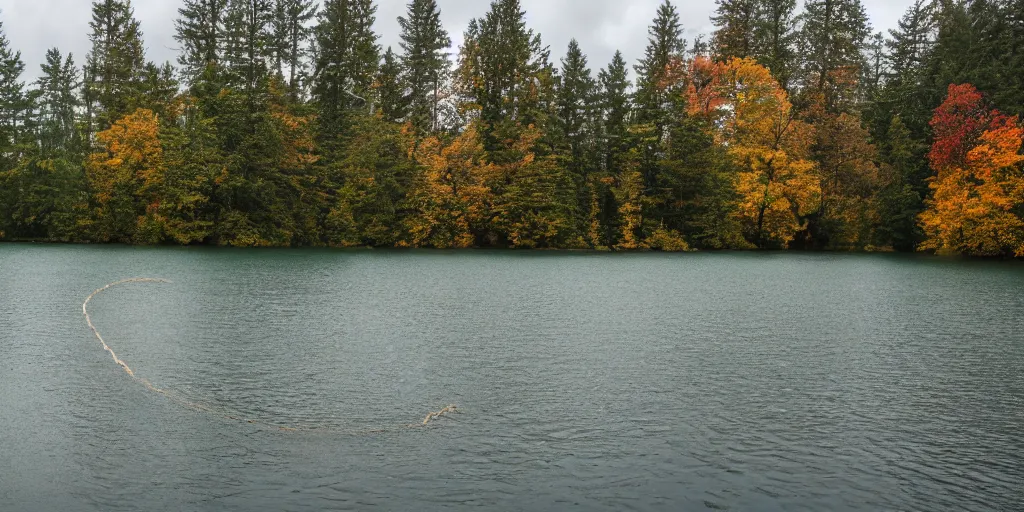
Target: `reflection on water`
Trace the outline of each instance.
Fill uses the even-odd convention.
[[[0,245],[0,455],[0,510],[319,510],[326,509],[703,510],[1010,510],[1022,507],[1024,423],[1024,266],[1014,263],[955,261],[917,257],[773,254],[622,255],[504,253],[266,251]],[[137,374],[190,400],[273,423],[321,426],[324,432],[286,432],[185,408],[134,383],[99,346],[80,314],[82,298],[104,284],[137,275],[173,279],[174,285],[121,287],[101,294],[88,304],[91,318],[107,341]],[[433,427],[355,436],[338,433],[422,422],[424,413],[454,402],[462,412]]]

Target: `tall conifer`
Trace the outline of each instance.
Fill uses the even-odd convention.
[[[374,101],[372,88],[380,59],[380,48],[377,42],[378,36],[373,30],[376,8],[372,0],[326,0],[319,16],[319,23],[315,30],[317,53],[312,93],[319,110],[320,139],[328,144],[344,134],[349,126],[348,121],[352,109],[359,109],[368,112]]]
[[[229,0],[184,0],[183,6],[178,9],[179,17],[175,23],[176,33],[174,37],[180,46],[180,52],[178,59],[183,74],[189,84],[195,83],[208,67],[217,64],[221,58],[223,26]]]
[[[832,111],[841,111],[850,107],[855,100],[859,76],[865,64],[864,52],[867,39],[871,32],[866,12],[860,0],[808,0],[805,4],[805,12],[801,15],[802,27],[800,37],[800,48],[804,58],[804,88],[808,98],[819,97],[823,102],[826,109]]]
[[[94,116],[92,124],[96,130],[105,130],[114,122],[133,111],[138,104],[145,65],[145,58],[140,24],[134,17],[134,12],[130,0],[97,0],[93,4],[90,39],[93,47],[87,58],[86,86],[89,90],[89,98],[96,104],[90,108]]]
[[[271,24],[273,33],[274,71],[287,86],[293,100],[298,100],[300,81],[306,73],[307,64],[305,58],[309,52],[308,45],[313,29],[310,23],[317,15],[317,4],[312,0],[276,0],[273,20]]]
[[[446,51],[451,45],[451,40],[440,20],[440,12],[435,0],[412,0],[407,7],[407,15],[398,19],[402,30],[400,45],[402,49],[401,62],[403,69],[403,83],[407,90],[408,98],[409,119],[420,132],[427,132],[437,130],[439,123],[439,114],[440,90],[448,76],[450,63]]]

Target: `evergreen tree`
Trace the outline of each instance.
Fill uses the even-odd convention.
[[[754,50],[752,54],[755,59],[770,70],[782,88],[791,93],[792,79],[799,67],[796,48],[798,37],[797,26],[795,14],[796,0],[763,0],[759,5],[754,28]]]
[[[596,103],[599,110],[600,136],[598,153],[599,161],[598,166],[601,172],[596,194],[601,246],[612,247],[618,243],[618,235],[621,231],[619,224],[619,206],[616,201],[616,194],[609,184],[615,182],[615,178],[627,169],[629,157],[629,118],[632,107],[630,100],[630,84],[627,65],[620,51],[616,51],[612,60],[607,67],[599,72],[597,80],[597,98]]]
[[[931,104],[931,95],[924,91],[925,65],[931,50],[934,24],[931,5],[922,0],[917,0],[906,12],[898,23],[898,28],[889,30],[889,39],[884,42],[886,49],[883,86],[863,114],[875,140],[885,141],[895,117],[900,119],[900,127],[909,130],[909,136],[918,144],[922,144],[928,135],[928,124],[935,106]],[[922,177],[928,174],[928,166],[922,154],[918,163]],[[918,192],[925,193],[927,189],[923,182],[912,183]]]
[[[28,129],[26,116],[31,114],[31,100],[25,89],[25,84],[21,79],[25,66],[21,58],[21,52],[12,49],[0,23],[0,171],[11,169],[17,164],[21,151],[19,147],[22,143]]]
[[[932,43],[931,36],[934,28],[931,10],[932,5],[924,0],[915,0],[914,4],[908,8],[903,17],[899,20],[897,28],[889,30],[890,39],[885,42],[889,52],[890,80],[897,82],[912,82],[920,71],[921,67],[929,53]]]
[[[27,106],[24,85],[20,78],[25,68],[20,53],[12,49],[0,23],[0,238],[14,236],[18,223],[24,216],[17,207],[22,199],[17,192],[23,189],[18,174],[15,170],[21,159],[19,147],[21,127],[18,122],[22,112]]]
[[[440,20],[440,12],[435,0],[412,0],[408,6],[406,16],[398,18],[402,31],[401,36],[403,82],[408,94],[408,115],[415,128],[421,132],[436,131],[439,127],[439,95],[442,82],[447,79],[450,63],[445,52],[451,44],[451,40]]]
[[[40,118],[40,145],[43,151],[77,151],[81,140],[77,124],[78,110],[80,103],[77,91],[81,85],[79,71],[70,53],[65,57],[55,48],[47,51],[46,60],[41,67],[42,74],[37,82],[39,97],[38,103]]]
[[[713,44],[716,56],[720,59],[743,58],[752,56],[756,50],[757,45],[756,34],[759,13],[758,2],[754,0],[716,0],[717,6],[716,12],[711,19],[717,28],[714,34]]]
[[[863,92],[863,98],[868,101],[878,98],[882,88],[885,84],[886,77],[889,73],[887,56],[885,50],[885,43],[883,35],[879,32],[869,37],[865,44],[865,66],[862,72],[861,83],[861,88]]]
[[[668,91],[664,90],[669,65],[682,58],[686,47],[685,41],[682,37],[682,27],[677,9],[669,0],[665,0],[658,10],[657,16],[649,30],[649,38],[644,57],[635,68],[638,77],[635,104],[638,122],[654,124],[656,131],[656,137],[660,140],[664,134],[663,131],[666,120],[665,106],[668,101]]]
[[[631,107],[629,91],[630,86],[627,65],[620,51],[616,51],[612,61],[607,68],[601,71],[598,76],[600,94],[599,105],[601,109],[602,124],[603,156],[603,166],[606,171],[613,174],[622,170],[624,157],[628,150],[627,141],[629,117]]]
[[[594,206],[595,195],[599,193],[597,181],[591,179],[600,166],[597,151],[597,132],[596,83],[591,74],[586,58],[574,38],[569,44],[565,57],[561,60],[562,66],[558,81],[554,135],[548,137],[559,142],[553,147],[563,166],[573,178],[577,194],[575,209],[581,214],[576,216],[576,232],[583,233],[590,231],[590,224],[600,217],[600,201]],[[600,233],[595,228],[587,241],[592,246],[606,245],[600,241]]]
[[[272,0],[229,0],[225,17],[223,38],[225,48],[223,57],[225,70],[228,76],[228,82],[249,98],[251,108],[262,100],[258,95],[267,88],[268,66],[273,53],[271,26],[274,14]]]
[[[175,22],[175,39],[181,47],[178,59],[187,82],[191,84],[197,81],[208,67],[220,63],[224,22],[229,0],[184,0],[183,6],[178,9],[179,17]]]
[[[376,79],[376,95],[380,103],[380,111],[384,120],[395,123],[399,123],[405,121],[408,111],[408,104],[409,98],[406,94],[400,79],[403,71],[397,56],[390,47],[386,51]]]
[[[638,77],[634,103],[636,111],[630,134],[630,143],[637,148],[637,166],[635,170],[640,173],[644,192],[657,187],[663,170],[659,165],[665,154],[665,143],[668,139],[675,98],[680,96],[679,91],[673,91],[669,78],[669,68],[682,64],[685,48],[685,42],[682,37],[682,28],[677,10],[668,0],[659,7],[657,16],[649,30],[649,41],[644,57],[635,68]]]
[[[151,63],[147,63],[143,71],[142,78],[139,88],[141,98],[137,103],[139,108],[151,110],[166,124],[173,124],[177,121],[174,108],[178,95],[180,85],[176,77],[176,72],[173,66],[168,62],[161,66]]]
[[[145,64],[145,58],[140,25],[134,16],[130,0],[96,0],[93,5],[90,40],[93,46],[87,58],[86,87],[89,91],[87,97],[94,105],[89,106],[94,119],[89,121],[94,129],[100,131],[108,129],[114,122],[133,111],[138,105]]]
[[[586,56],[582,52],[576,40],[572,39],[569,44],[566,55],[563,59],[559,82],[557,104],[557,124],[560,136],[565,138],[568,169],[580,178],[585,178],[593,166],[593,146],[595,127],[594,101],[596,84],[591,75]]]
[[[866,40],[871,32],[866,13],[860,0],[810,0],[805,3],[805,11],[800,17],[802,24],[800,36],[800,48],[804,58],[804,84],[805,102],[822,101],[827,110],[835,112],[849,108],[855,101],[859,75],[864,67],[864,52]]]
[[[319,23],[315,30],[317,53],[312,93],[319,109],[320,138],[328,146],[345,133],[349,125],[350,110],[355,108],[371,110],[372,99],[372,88],[380,59],[380,49],[377,43],[378,36],[373,31],[372,27],[375,20],[376,7],[371,0],[326,0],[319,16]]]
[[[521,9],[519,0],[495,0],[484,18],[471,22],[462,50],[459,71],[459,81],[467,107],[477,110],[483,123],[482,130],[486,149],[502,163],[502,157],[495,155],[502,150],[503,141],[518,139],[520,130],[531,125],[540,126],[545,122],[548,103],[552,101],[553,69],[548,61],[549,51],[542,45],[540,36],[525,26],[525,12]]]
[[[883,178],[885,183],[876,200],[879,214],[879,224],[875,236],[875,244],[882,246],[889,246],[901,251],[912,251],[923,237],[917,223],[918,216],[923,209],[922,195],[924,191],[919,189],[925,181],[920,174],[921,162],[925,160],[925,146],[914,141],[899,116],[895,116],[887,129],[882,158],[887,164]]]
[[[274,71],[287,86],[293,101],[297,101],[299,96],[300,81],[306,73],[306,63],[305,58],[308,53],[307,47],[313,29],[308,23],[317,16],[317,6],[314,0],[276,0],[272,24],[274,53]]]

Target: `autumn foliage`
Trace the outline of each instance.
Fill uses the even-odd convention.
[[[759,247],[785,247],[803,227],[803,217],[818,208],[821,194],[820,184],[814,173],[815,165],[808,157],[813,137],[813,127],[797,119],[787,95],[779,86],[768,70],[751,59],[733,59],[727,62],[714,63],[699,57],[692,64],[692,76],[688,90],[689,113],[709,117],[717,128],[716,137],[720,143],[726,145],[737,170],[736,189],[739,197],[736,214],[741,221],[747,239]]]
[[[928,209],[921,215],[921,224],[928,237],[922,248],[940,252],[990,256],[1006,254],[1024,256],[1024,169],[1020,166],[1024,159],[1020,153],[1024,132],[1017,119],[987,108],[981,95],[971,85],[951,85],[947,99],[936,112],[931,124],[935,133],[935,141],[929,157],[935,175],[930,184],[934,196],[927,202]]]
[[[86,174],[94,191],[98,207],[97,216],[104,232],[113,240],[131,241],[138,227],[145,224],[147,215],[153,215],[160,207],[160,187],[163,180],[163,150],[159,135],[159,121],[153,111],[141,109],[112,124],[111,128],[97,134],[97,140],[105,150],[91,154],[86,166]]]

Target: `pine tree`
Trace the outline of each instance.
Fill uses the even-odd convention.
[[[299,96],[300,81],[306,73],[306,63],[305,58],[309,52],[307,47],[313,29],[308,23],[316,17],[318,8],[314,0],[276,0],[272,25],[274,53],[274,71],[286,85],[293,101],[297,101]]]
[[[374,33],[372,27],[375,20],[376,7],[371,0],[326,0],[319,16],[319,23],[315,30],[317,53],[312,93],[319,109],[320,138],[324,142],[336,141],[349,127],[350,110],[355,108],[372,110],[372,88],[380,59],[380,48],[377,43],[378,35]]]
[[[589,69],[586,56],[582,52],[577,42],[574,38],[569,44],[566,55],[563,59],[559,82],[557,103],[558,109],[557,123],[561,136],[565,137],[569,170],[579,177],[584,178],[591,170],[592,164],[594,133],[594,101],[596,84]]]
[[[598,151],[602,186],[598,188],[598,202],[601,245],[607,247],[616,246],[618,234],[622,231],[618,224],[619,216],[619,208],[614,191],[610,186],[620,174],[627,169],[629,157],[628,129],[629,118],[632,107],[630,100],[630,84],[627,65],[620,51],[616,51],[610,64],[598,74],[597,101],[600,123],[600,146]]]
[[[922,236],[917,223],[917,217],[923,209],[922,194],[926,191],[919,189],[924,182],[920,175],[921,162],[926,162],[925,155],[926,146],[913,140],[910,132],[898,116],[894,116],[887,130],[885,141],[882,147],[882,159],[886,162],[885,185],[876,199],[880,220],[875,236],[875,244],[882,246],[890,246],[897,250],[912,251]]]
[[[542,44],[540,36],[525,26],[525,13],[521,8],[519,0],[497,0],[491,4],[491,10],[481,19],[472,21],[466,35],[460,58],[459,77],[460,87],[467,107],[478,110],[486,147],[500,164],[503,158],[494,153],[501,151],[504,141],[518,139],[520,130],[531,125],[540,126],[545,122],[548,104],[552,101],[553,70],[548,60],[549,52]]]
[[[714,34],[713,44],[716,56],[722,60],[750,57],[756,50],[756,30],[758,19],[758,2],[754,0],[715,0],[718,6],[715,14],[711,19],[717,28]]]
[[[19,147],[27,131],[26,117],[31,111],[31,101],[25,90],[25,84],[21,79],[25,66],[21,58],[21,52],[12,49],[0,23],[0,172],[13,168],[17,164],[20,154]]]
[[[71,53],[65,57],[55,48],[47,51],[46,60],[41,67],[42,73],[36,84],[39,92],[40,132],[40,145],[44,152],[57,151],[73,151],[79,149],[80,137],[77,122],[80,100],[76,91],[81,85],[79,72]]]
[[[629,90],[630,86],[627,65],[620,51],[616,51],[612,61],[607,68],[601,71],[598,76],[600,94],[599,105],[602,111],[602,138],[604,146],[603,155],[603,166],[606,171],[614,174],[621,170],[624,156],[628,150],[627,140],[629,116],[631,108]]]
[[[397,56],[390,47],[386,51],[376,79],[376,96],[380,103],[380,111],[382,116],[386,121],[396,123],[403,122],[408,114],[408,98],[400,80],[403,70]]]
[[[638,77],[636,96],[637,120],[641,123],[654,123],[658,138],[662,137],[667,115],[664,108],[668,100],[668,93],[665,88],[668,67],[675,60],[681,59],[687,45],[682,36],[682,27],[677,9],[669,0],[665,0],[659,8],[657,16],[649,30],[649,40],[644,57],[635,68]]]
[[[864,66],[864,56],[865,42],[871,32],[866,13],[860,0],[809,0],[805,5],[805,11],[800,17],[802,24],[800,39],[800,47],[804,57],[804,91],[810,102],[816,97],[823,101],[826,109],[835,112],[842,111],[851,106],[855,99],[858,78]]]
[[[176,77],[176,69],[168,62],[161,66],[148,62],[144,69],[140,89],[140,99],[138,103],[138,107],[153,111],[163,122],[172,124],[177,121],[173,112],[175,103],[177,99],[180,85]]]
[[[195,83],[208,67],[220,63],[224,22],[229,0],[184,0],[184,5],[178,9],[179,17],[175,22],[175,39],[181,46],[178,62],[182,67],[182,72],[189,84]]]
[[[682,62],[685,48],[678,11],[669,1],[665,0],[658,10],[658,14],[649,30],[649,41],[644,57],[635,68],[638,77],[634,103],[636,111],[630,135],[630,143],[638,147],[637,155],[639,159],[636,170],[641,173],[645,190],[656,188],[660,171],[659,163],[664,155],[669,129],[673,99],[679,96],[678,91],[670,91],[669,68]]]
[[[891,73],[890,79],[898,83],[912,81],[924,62],[932,45],[931,34],[934,28],[934,23],[931,12],[932,5],[924,0],[915,0],[914,4],[909,7],[898,23],[898,28],[889,30],[890,38],[885,42],[889,52],[889,65]]]
[[[447,79],[450,63],[445,52],[451,45],[451,40],[440,20],[440,12],[435,0],[412,0],[408,5],[406,17],[399,17],[398,21],[402,29],[400,45],[402,49],[401,63],[404,71],[403,81],[408,93],[408,115],[415,128],[421,132],[431,132],[439,129],[439,92],[442,82]]]
[[[879,95],[889,73],[888,61],[883,34],[879,32],[869,37],[865,43],[864,53],[865,65],[862,72],[861,85],[864,99],[868,101],[875,100]]]
[[[130,0],[96,0],[93,5],[90,40],[93,46],[87,58],[86,87],[89,91],[87,96],[94,104],[89,106],[94,118],[90,122],[94,130],[102,131],[108,129],[114,122],[133,111],[137,106],[145,63],[145,58],[139,21],[135,19]]]
[[[549,133],[549,140],[557,141],[554,150],[563,166],[571,175],[577,194],[575,210],[584,214],[576,215],[576,232],[585,233],[590,230],[591,217],[598,218],[599,212],[593,206],[597,183],[591,179],[600,166],[597,151],[597,132],[596,83],[588,66],[587,58],[582,52],[577,41],[573,39],[569,44],[565,57],[561,61],[562,66],[558,81],[553,133]],[[588,245],[593,246],[605,245],[599,240],[599,233],[595,232],[589,236]]]
[[[266,87],[269,70],[268,65],[273,54],[271,27],[274,12],[271,0],[229,0],[225,17],[223,39],[225,48],[223,57],[225,70],[228,76],[228,83],[236,87],[245,95],[250,98],[250,105],[261,100],[258,96]]]
[[[768,68],[784,90],[791,93],[792,79],[799,66],[796,47],[798,36],[795,14],[796,0],[765,0],[759,4],[754,31],[755,46],[752,55],[759,63]]]

